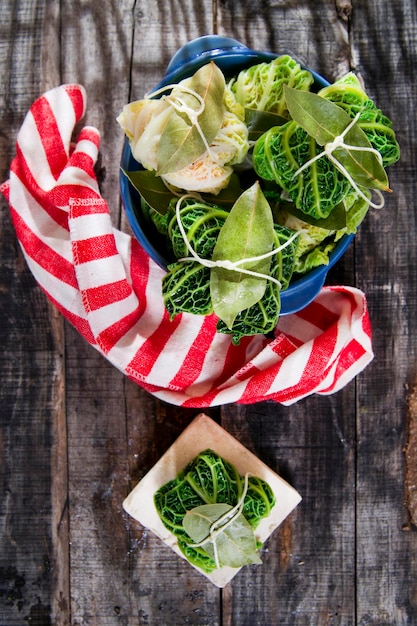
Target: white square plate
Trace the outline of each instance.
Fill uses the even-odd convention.
[[[299,493],[220,426],[205,414],[200,414],[190,424],[149,472],[144,477],[124,500],[123,505],[126,512],[155,534],[181,557],[185,558],[178,547],[176,538],[163,524],[154,505],[154,494],[165,483],[176,478],[180,471],[201,452],[209,448],[234,465],[242,476],[247,472],[266,481],[274,492],[276,502],[267,518],[262,519],[255,531],[256,539],[263,543],[291,512],[302,499]],[[197,568],[196,569],[218,587],[224,587],[238,572],[240,568],[223,567],[208,574]]]

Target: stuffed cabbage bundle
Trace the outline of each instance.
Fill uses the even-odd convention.
[[[249,537],[245,536],[242,547],[237,541],[235,548],[243,562],[236,562],[236,555],[230,555],[220,549],[217,564],[210,547],[209,536],[203,546],[194,546],[195,542],[188,534],[184,526],[185,516],[202,506],[223,504],[235,508],[241,501],[241,511],[237,511],[244,519],[243,524],[247,523],[254,530],[261,520],[269,515],[275,503],[275,498],[271,488],[264,480],[254,476],[242,477],[233,465],[210,449],[202,452],[185,467],[175,479],[160,487],[154,495],[155,506],[163,524],[176,536],[180,550],[190,562],[206,572],[210,572],[223,565],[230,565],[230,558],[234,567],[253,562],[259,562],[256,552],[256,545],[252,530],[252,545],[247,546]]]
[[[271,257],[269,274],[278,282],[267,281],[264,295],[254,304],[238,313],[230,329],[220,318],[217,324],[217,331],[231,335],[233,343],[238,344],[242,337],[257,334],[267,334],[273,331],[278,321],[280,312],[280,290],[288,287],[293,271],[297,242],[293,241]],[[163,277],[162,288],[165,306],[171,318],[180,313],[190,313],[208,316],[213,310],[210,289],[210,269],[193,260],[172,262],[168,267],[168,273]],[[204,259],[211,259],[220,231],[229,213],[219,207],[208,205],[192,198],[186,198],[182,204],[179,214],[187,239],[199,256]],[[177,260],[187,256],[187,249],[175,214],[168,222],[167,235]],[[295,231],[275,223],[273,237],[273,248],[278,249],[290,239]]]

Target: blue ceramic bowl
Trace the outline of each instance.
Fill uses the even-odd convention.
[[[155,89],[175,83],[194,74],[202,66],[213,59],[224,74],[230,76],[249,66],[274,59],[277,55],[270,52],[261,52],[250,49],[238,41],[230,38],[214,35],[196,38],[179,49],[168,64],[165,75]],[[287,315],[305,308],[319,293],[325,282],[328,271],[343,255],[353,239],[354,235],[347,235],[342,238],[332,254],[328,265],[316,268],[298,280],[292,282],[288,288],[281,292],[281,315]],[[122,202],[130,225],[135,236],[151,258],[163,268],[167,269],[167,261],[164,257],[164,243],[146,220],[140,208],[140,199],[138,193],[132,186],[122,171],[120,177],[120,189]],[[127,139],[122,150],[121,169],[125,171],[132,171],[140,169],[140,165],[133,159]],[[309,69],[313,76],[318,87],[323,87],[329,84],[323,77]]]

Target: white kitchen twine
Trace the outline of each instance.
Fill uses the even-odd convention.
[[[242,264],[256,262],[271,257],[284,249],[293,242],[300,233],[297,231],[282,245],[264,254],[258,256],[245,258],[235,261],[231,261],[227,259],[214,261],[200,257],[196,251],[192,247],[189,241],[181,220],[180,211],[181,204],[184,199],[191,198],[195,199],[197,197],[192,194],[184,194],[178,200],[176,204],[176,218],[182,237],[187,248],[192,257],[185,257],[178,260],[181,261],[196,261],[203,266],[210,268],[217,267],[249,275],[255,277],[270,280],[276,284],[281,288],[281,282],[273,276],[251,270],[241,267]]]
[[[349,145],[344,142],[344,138],[349,131],[359,119],[362,112],[360,110],[340,135],[336,136],[333,141],[325,144],[323,151],[305,163],[294,173],[293,178],[297,176],[314,162],[326,155],[335,166],[346,178],[358,194],[371,206],[376,209],[380,209],[384,207],[385,201],[382,192],[377,189],[372,189],[378,196],[380,200],[379,204],[372,202],[370,198],[364,194],[345,168],[333,155],[334,150],[338,148],[343,148],[355,151],[366,151],[374,153],[382,165],[382,156],[375,148],[366,146],[362,147]]]

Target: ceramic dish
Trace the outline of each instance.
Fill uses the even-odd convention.
[[[156,464],[135,487],[124,501],[123,506],[126,512],[150,530],[181,557],[186,559],[178,547],[176,537],[163,524],[154,505],[154,494],[165,483],[176,478],[177,474],[194,458],[205,449],[209,448],[234,465],[242,476],[247,472],[266,481],[274,493],[276,502],[269,515],[260,522],[255,531],[256,538],[263,544],[301,501],[301,495],[291,486],[213,420],[204,414],[200,414],[191,423]],[[240,568],[223,567],[208,574],[197,568],[196,569],[218,587],[224,587],[238,572]]]

